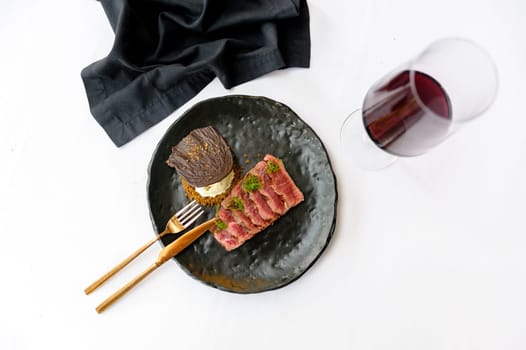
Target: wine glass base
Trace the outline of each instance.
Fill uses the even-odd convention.
[[[399,158],[389,153],[380,148],[372,141],[367,132],[363,123],[362,114],[362,110],[358,109],[350,114],[343,123],[340,132],[340,143],[346,159],[351,163],[365,170],[380,170],[389,167]]]

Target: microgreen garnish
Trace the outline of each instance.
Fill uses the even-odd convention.
[[[266,170],[267,174],[269,174],[276,173],[279,169],[279,165],[272,161],[269,161],[267,164]]]
[[[244,205],[242,200],[240,198],[233,196],[228,206],[229,209],[238,210],[242,210],[244,209]]]
[[[245,191],[250,192],[257,190],[261,188],[261,183],[260,179],[256,175],[250,174],[248,174],[243,181],[243,187]]]
[[[215,222],[216,226],[221,230],[224,230],[227,226],[227,225],[223,220],[219,219],[218,218]]]

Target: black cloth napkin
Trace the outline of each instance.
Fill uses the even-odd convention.
[[[115,35],[114,45],[107,57],[86,67],[81,74],[87,94],[91,113],[117,146],[121,146],[166,117],[194,96],[217,76],[225,88],[230,88],[277,69],[292,67],[308,67],[310,59],[310,39],[308,6],[304,0],[100,0]]]

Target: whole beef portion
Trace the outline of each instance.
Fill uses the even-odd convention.
[[[302,192],[296,185],[286,170],[282,161],[274,156],[267,154],[262,161],[258,162],[233,188],[231,193],[222,202],[216,216],[216,225],[210,229],[218,242],[228,251],[232,250],[240,246],[246,241],[265,229],[290,209],[303,201],[304,197]]]

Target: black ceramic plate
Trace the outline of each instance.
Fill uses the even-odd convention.
[[[162,231],[171,215],[188,202],[178,176],[174,169],[167,166],[165,162],[170,153],[171,147],[177,143],[193,129],[210,125],[214,126],[224,137],[231,147],[238,162],[247,171],[268,152],[282,159],[286,168],[304,194],[305,201],[293,208],[268,228],[232,252],[225,251],[208,232],[174,258],[189,275],[211,286],[227,291],[241,293],[253,293],[279,288],[297,279],[315,262],[332,237],[336,219],[337,196],[336,181],[327,153],[321,141],[311,128],[287,106],[267,98],[247,96],[228,96],[206,100],[195,105],[183,115],[169,128],[154,152],[149,171],[148,197],[151,216],[156,233]],[[162,244],[167,245],[179,236],[174,235],[163,237]],[[206,208],[205,219],[213,217],[216,208]]]

